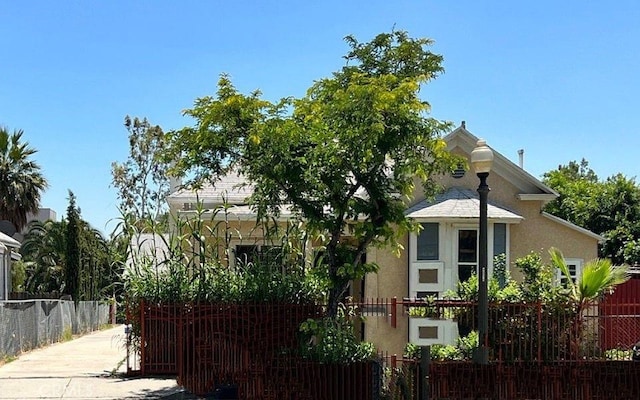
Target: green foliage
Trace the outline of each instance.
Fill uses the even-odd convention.
[[[146,118],[141,119],[125,116],[125,126],[129,134],[129,154],[127,159],[124,163],[112,162],[112,184],[117,189],[120,202],[120,209],[123,213],[132,215],[137,220],[143,220],[149,218],[156,220],[163,214],[166,197],[169,193],[169,182],[167,176],[168,164],[162,160],[160,156],[165,146],[165,137],[161,128],[150,124]]]
[[[630,277],[626,266],[614,266],[609,259],[597,259],[589,261],[583,266],[582,271],[575,282],[571,278],[569,270],[561,251],[553,247],[550,251],[551,259],[554,266],[560,270],[566,279],[571,299],[578,305],[578,309],[581,310],[590,302],[596,300],[602,295],[612,290],[618,285],[627,281]]]
[[[76,301],[80,301],[80,286],[79,282],[80,278],[81,261],[80,246],[80,212],[76,205],[76,199],[74,193],[69,190],[69,204],[67,210],[66,241],[66,245],[65,258],[66,262],[64,272],[65,284],[64,289],[64,293],[70,295]]]
[[[527,255],[516,260],[515,263],[516,268],[520,269],[525,277],[522,286],[522,290],[523,300],[528,302],[547,301],[553,297],[555,290],[555,271],[549,266],[544,264],[539,253],[532,252]]]
[[[229,268],[212,261],[198,266],[195,275],[193,268],[176,260],[168,260],[159,266],[149,259],[137,266],[137,272],[130,271],[126,275],[125,290],[130,299],[144,299],[151,302],[160,303],[191,302],[243,303],[288,303],[301,304],[312,303],[321,300],[326,290],[321,282],[311,273],[275,270],[266,265],[254,264],[249,268]]]
[[[13,261],[11,265],[11,282],[12,286],[11,290],[14,292],[21,292],[25,291],[25,285],[27,277],[26,266],[25,262],[21,260]]]
[[[518,283],[509,278],[502,288],[495,276],[494,276],[489,279],[488,286],[488,300],[491,302],[517,302],[522,300],[522,290]],[[455,299],[467,301],[478,301],[478,277],[474,273],[469,279],[458,283],[455,291],[447,291],[444,295],[445,298]]]
[[[81,218],[80,210],[76,203],[76,196],[69,190],[69,203],[66,221],[57,222],[53,221],[32,224],[20,251],[33,267],[33,274],[28,284],[29,290],[35,293],[46,291],[60,291],[73,297],[74,301],[87,300],[100,300],[105,293],[105,288],[113,285],[115,276],[110,273],[111,255],[107,241],[98,230],[93,228]]]
[[[23,130],[15,130],[10,134],[8,128],[0,126],[0,220],[8,220],[16,227],[17,231],[21,231],[27,223],[27,213],[37,213],[42,193],[47,188],[48,184],[41,172],[40,167],[36,162],[30,159],[37,151],[26,142],[22,141]]]
[[[56,292],[63,292],[66,286],[65,275],[67,268],[66,262],[68,223],[64,219],[60,221],[32,221],[29,225],[20,249],[26,268],[27,274],[24,290],[33,294]],[[119,274],[115,273],[113,268],[115,264],[112,258],[115,254],[110,247],[111,245],[98,231],[90,227],[88,223],[80,218],[77,223],[82,279],[78,281],[83,299],[90,300],[98,300],[108,295],[113,296],[115,288],[120,280]]]
[[[409,317],[415,317],[424,318],[428,317],[441,318],[439,314],[439,310],[435,306],[436,296],[430,296],[424,299],[424,306],[409,307],[408,312]]]
[[[499,353],[504,360],[520,361],[532,355],[524,355],[516,350],[528,346],[540,346],[542,359],[562,357],[576,359],[580,354],[591,353],[597,339],[591,335],[594,329],[583,329],[588,322],[583,318],[583,310],[603,295],[628,279],[627,268],[615,266],[608,260],[597,259],[586,263],[576,282],[572,281],[567,265],[560,251],[556,249],[550,249],[551,264],[545,266],[539,254],[533,252],[515,261],[515,266],[522,271],[525,279],[521,282],[515,282],[508,277],[502,289],[495,277],[490,278],[488,296],[491,304],[489,308],[489,319],[494,337],[500,337],[502,342],[489,343],[495,353]],[[474,274],[468,281],[459,283],[456,291],[447,293],[449,297],[469,301],[477,301],[478,279]],[[477,316],[474,309],[466,307],[450,307],[457,320],[461,335],[475,325]],[[455,347],[437,348],[439,352],[435,357],[446,359],[461,359]],[[545,335],[540,336],[530,329],[538,323],[540,331],[558,332],[559,336],[551,339]],[[567,287],[559,285],[557,281],[557,270],[567,278]]]
[[[475,350],[478,346],[479,340],[478,331],[471,331],[468,335],[458,338],[455,345],[440,345],[438,344],[430,346],[430,356],[433,361],[453,361],[470,360],[472,357]],[[409,343],[405,346],[404,353],[404,357],[412,359],[420,359],[421,351],[421,347],[411,343]]]
[[[632,359],[633,351],[629,349],[608,349],[610,350],[606,350],[604,355],[606,360],[612,360],[616,361],[621,360],[627,361]]]
[[[35,281],[29,281],[30,292],[34,293],[40,291],[39,287],[44,283],[51,280],[53,276],[61,276],[58,278],[54,279],[57,283],[54,290],[60,289],[62,285],[62,270],[65,264],[66,240],[66,220],[58,221],[49,220],[44,222],[37,221],[33,221],[29,224],[27,232],[21,245],[20,252],[24,261],[35,265],[40,272],[36,273],[33,270],[29,275],[29,279],[42,275],[42,277],[35,280],[43,283],[35,283]]]
[[[556,170],[545,173],[543,181],[561,195],[547,205],[545,211],[581,226],[605,237],[605,241],[598,250],[601,258],[610,258],[614,264],[632,264],[640,262],[640,252],[634,249],[636,240],[640,240],[640,188],[633,178],[628,178],[621,174],[616,174],[604,180],[599,180],[595,173],[588,166],[588,162],[583,159],[580,164],[572,160],[568,165],[560,166]]]
[[[502,253],[495,256],[493,260],[493,275],[496,279],[500,288],[504,287],[510,279],[509,272],[507,268],[506,258],[506,254]]]
[[[278,214],[282,205],[288,205],[305,223],[312,236],[324,238],[325,262],[332,285],[329,296],[329,314],[336,315],[338,302],[347,289],[348,281],[374,270],[375,265],[362,265],[362,255],[370,245],[390,245],[399,252],[401,247],[397,239],[417,226],[403,214],[414,191],[416,179],[422,183],[427,195],[434,194],[437,186],[432,176],[454,169],[460,161],[448,152],[441,135],[449,130],[450,125],[426,116],[430,105],[418,96],[421,87],[442,72],[442,57],[427,50],[431,40],[410,38],[404,31],[377,35],[371,42],[361,43],[352,37],[346,39],[350,49],[345,66],[330,77],[316,81],[302,98],[286,98],[274,103],[264,100],[258,91],[245,95],[238,92],[225,74],[220,77],[216,95],[197,99],[193,108],[184,112],[195,121],[195,126],[168,133],[169,146],[164,158],[175,162],[174,173],[193,176],[196,184],[215,180],[235,168],[255,187],[251,201],[260,218]],[[351,243],[340,241],[349,232]],[[346,263],[342,254],[346,252],[352,253]]]
[[[336,317],[328,317],[318,320],[310,319],[300,325],[304,344],[302,351],[303,357],[324,363],[347,363],[367,361],[373,359],[377,353],[373,344],[359,341],[355,334],[352,321],[356,316],[354,311],[341,304]]]
[[[142,299],[153,302],[194,302],[198,301],[231,303],[278,302],[303,304],[322,301],[326,296],[328,284],[321,271],[309,267],[298,255],[302,250],[292,250],[300,244],[299,240],[302,235],[293,225],[279,231],[280,238],[269,236],[265,239],[271,244],[282,244],[276,257],[258,258],[248,264],[237,260],[233,268],[228,256],[233,253],[230,244],[231,238],[240,235],[229,228],[228,215],[224,214],[225,220],[214,220],[218,212],[225,213],[227,209],[223,204],[211,217],[210,225],[204,218],[202,208],[191,220],[175,220],[176,234],[141,235],[137,228],[140,221],[125,216],[121,230],[121,241],[127,244],[123,250],[127,253],[123,258],[129,260],[125,275],[124,289],[131,300]],[[146,254],[135,249],[148,248],[152,250]],[[194,247],[193,238],[199,239]],[[206,233],[208,241],[204,239]]]

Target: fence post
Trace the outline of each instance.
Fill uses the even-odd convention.
[[[394,297],[391,300],[391,324],[392,328],[396,328],[397,326],[397,299],[398,298]]]
[[[139,315],[140,327],[140,366],[141,376],[145,376],[145,358],[146,354],[145,347],[146,335],[144,314],[145,304],[144,299],[141,299],[139,305],[140,303],[140,311]]]
[[[429,396],[429,369],[431,360],[430,359],[430,346],[422,346],[421,348],[420,369],[419,367],[420,375],[419,377],[420,381],[420,392],[419,396],[420,400],[428,400]]]
[[[539,300],[537,303],[537,331],[538,335],[537,346],[537,353],[538,363],[540,364],[542,361],[542,344],[541,340],[542,336],[542,304]]]

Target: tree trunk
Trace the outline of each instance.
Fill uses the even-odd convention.
[[[328,301],[327,308],[327,317],[334,318],[338,315],[338,308],[340,303],[343,299],[345,293],[348,287],[349,283],[339,284],[334,282],[333,287],[329,291]]]

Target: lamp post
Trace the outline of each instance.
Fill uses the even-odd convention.
[[[483,139],[479,139],[475,148],[471,154],[471,164],[480,181],[478,189],[480,203],[479,218],[479,233],[478,286],[478,323],[479,345],[475,355],[475,362],[482,364],[488,364],[488,248],[487,233],[488,229],[487,200],[490,189],[486,181],[490,171],[494,157],[492,150],[488,147]]]

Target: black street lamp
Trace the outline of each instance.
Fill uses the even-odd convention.
[[[480,203],[479,218],[479,235],[478,284],[478,323],[479,345],[474,358],[476,363],[483,364],[488,364],[488,250],[488,246],[487,233],[488,229],[487,200],[490,189],[486,181],[490,171],[494,157],[492,150],[488,147],[483,139],[479,139],[475,148],[471,154],[471,164],[480,181],[478,189]]]

